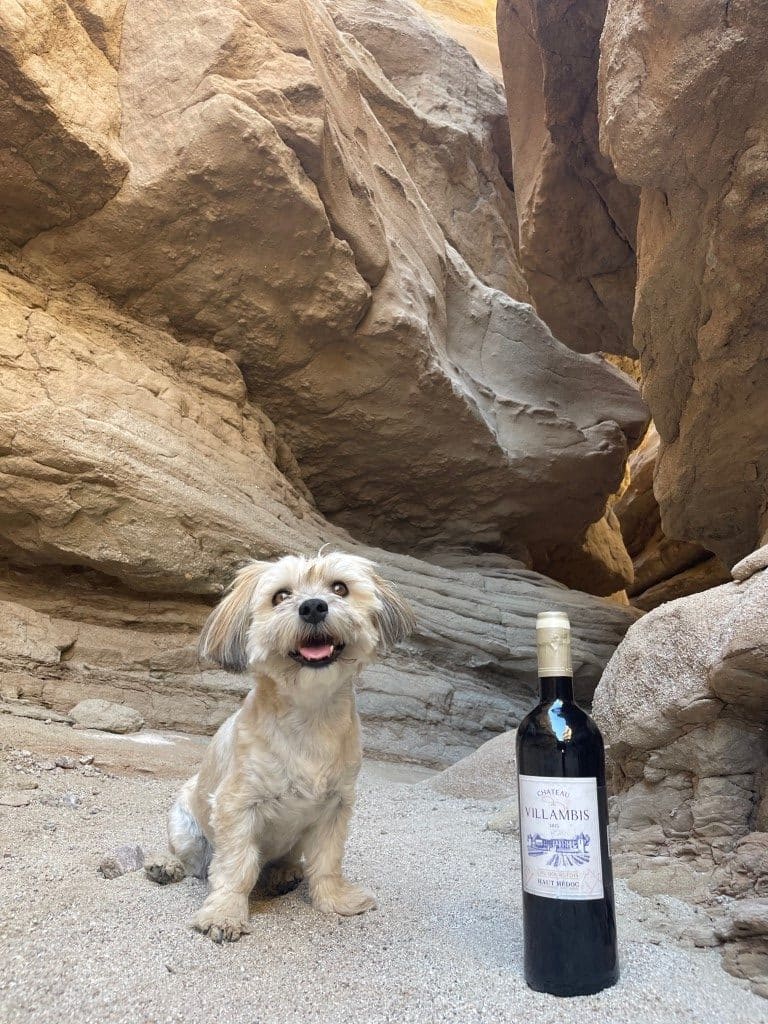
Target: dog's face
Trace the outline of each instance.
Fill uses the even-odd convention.
[[[408,606],[391,585],[376,574],[374,564],[365,558],[336,552],[310,559],[291,555],[274,562],[252,562],[240,571],[229,593],[209,617],[200,639],[200,655],[232,671],[243,671],[249,667],[263,670],[279,683],[333,684],[343,681],[373,659],[378,651],[390,648],[413,629],[413,616]]]

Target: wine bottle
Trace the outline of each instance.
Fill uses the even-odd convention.
[[[589,995],[615,984],[619,976],[612,869],[610,855],[603,739],[595,723],[574,701],[568,616],[560,611],[541,612],[536,619],[541,701],[519,725],[517,738],[524,933],[524,967],[526,983],[533,989],[559,996]]]

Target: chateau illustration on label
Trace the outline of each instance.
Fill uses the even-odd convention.
[[[591,842],[590,837],[583,832],[575,836],[570,838],[561,837],[551,838],[544,838],[538,833],[526,835],[527,851],[529,856],[540,856],[549,855],[545,862],[549,866],[568,866],[589,863],[590,855],[587,848]]]

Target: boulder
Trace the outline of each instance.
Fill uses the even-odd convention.
[[[597,81],[598,47],[607,0],[498,0],[497,17],[502,66],[508,101],[515,189],[520,230],[520,259],[538,312],[562,341],[580,352],[600,351],[632,355],[632,317],[635,277],[635,227],[637,216],[637,189],[617,180],[609,158],[601,154],[598,142]]]
[[[758,568],[750,577],[662,605],[635,623],[610,661],[594,696],[594,714],[602,729],[611,760],[618,767],[618,853],[652,855],[660,865],[671,857],[683,858],[692,871],[729,871],[728,861],[764,817],[766,751],[764,733],[768,715],[766,678],[768,671],[768,572]]]
[[[144,3],[128,0],[123,21],[119,82],[123,117],[120,141],[131,168],[118,194],[89,218],[41,234],[23,248],[28,273],[38,276],[46,269],[69,281],[86,279],[133,318],[170,328],[186,344],[219,348],[241,367],[250,401],[266,411],[295,456],[322,514],[370,542],[404,551],[457,543],[518,552],[530,540],[570,541],[601,516],[609,493],[619,484],[626,455],[643,433],[647,415],[634,383],[606,363],[584,362],[555,340],[527,306],[513,302],[498,286],[523,294],[509,226],[513,196],[503,176],[499,126],[503,108],[498,86],[436,29],[415,19],[413,6],[389,0],[366,19],[351,5],[330,5],[339,20],[359,36],[340,33],[320,0],[243,6],[234,0]],[[384,32],[397,41],[405,59],[382,57]],[[482,379],[457,348],[456,338],[484,368]],[[440,46],[446,61],[407,56]],[[507,374],[514,343],[523,347],[511,381]],[[364,42],[378,52],[398,86],[394,86]],[[573,375],[589,382],[582,395],[572,381]],[[408,62],[422,72],[418,90]]]
[[[87,1],[69,4],[61,0],[28,0],[23,4],[4,5],[0,13],[0,240],[18,245],[55,226],[76,221],[96,211],[117,192],[129,167],[119,142],[120,108],[116,70],[89,34],[76,11],[88,7]],[[113,0],[111,6],[119,9],[121,0]]]
[[[517,789],[516,758],[516,731],[508,731],[485,743],[472,753],[443,771],[419,784],[444,795],[460,798],[472,798],[484,800],[494,800],[516,795]]]
[[[137,711],[128,706],[100,699],[93,698],[80,701],[69,713],[76,728],[97,730],[121,734],[131,733],[139,731],[144,726],[144,719]]]
[[[671,5],[611,0],[601,38],[599,76],[600,142],[621,180],[641,190],[634,338],[642,362],[643,386],[661,440],[655,487],[665,536],[702,545],[730,565],[759,545],[766,532],[766,421],[768,417],[768,364],[765,359],[768,300],[764,245],[768,211],[768,10],[761,4],[710,5],[688,0]]]

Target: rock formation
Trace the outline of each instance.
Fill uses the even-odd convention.
[[[248,400],[243,377],[232,359],[214,349],[186,344],[115,311],[84,284],[64,294],[3,274],[0,347],[4,381],[0,434],[1,551],[6,561],[0,587],[3,609],[0,639],[3,695],[31,699],[66,713],[82,698],[97,697],[129,702],[153,725],[209,732],[239,703],[249,680],[198,666],[194,646],[203,617],[236,566],[249,556],[273,557],[287,550],[311,552],[327,541],[375,557],[412,600],[421,620],[417,635],[408,647],[368,673],[360,704],[370,732],[370,749],[385,756],[413,756],[432,764],[451,761],[517,720],[535,681],[534,616],[552,602],[570,608],[583,642],[578,654],[585,693],[591,693],[600,671],[630,620],[627,613],[563,588],[505,558],[453,558],[445,567],[359,545],[318,513],[291,454],[270,421]]]
[[[243,368],[249,396],[267,412],[290,445],[321,511],[338,523],[380,544],[402,549],[472,543],[519,552],[530,540],[570,540],[600,516],[605,499],[621,477],[626,452],[639,440],[646,414],[630,383],[609,365],[582,362],[553,340],[542,324],[493,286],[522,290],[508,223],[513,196],[501,174],[497,140],[503,108],[497,85],[448,40],[440,70],[424,65],[413,100],[394,87],[361,42],[339,33],[319,0],[279,6],[202,0],[181,7],[167,0],[151,7],[130,1],[124,12],[119,82],[123,116],[120,143],[131,167],[119,193],[92,216],[31,238],[22,252],[32,275],[44,266],[68,281],[87,281],[135,317],[168,327],[185,343],[216,345]],[[492,366],[480,376],[458,350],[455,307],[471,316],[462,318],[460,343]],[[339,20],[376,44],[380,25],[364,29],[337,3]],[[531,365],[508,382],[503,360],[515,358]],[[393,79],[408,91],[408,78],[394,57]],[[480,86],[465,100],[470,69]],[[512,330],[518,351],[506,344]]]
[[[193,646],[202,620],[237,565],[248,557],[312,550],[327,542],[371,555],[417,606],[420,627],[408,645],[366,676],[360,698],[371,752],[447,764],[514,723],[530,697],[534,674],[534,612],[553,602],[570,610],[581,639],[577,655],[586,696],[633,615],[558,586],[510,558],[545,536],[567,544],[598,518],[645,426],[646,412],[632,381],[596,356],[583,357],[560,344],[531,310],[515,250],[516,228],[503,95],[461,47],[422,20],[415,5],[389,0],[364,16],[356,4],[212,2],[92,5],[85,0],[6,16],[1,63],[7,178],[0,177],[5,247],[0,278],[0,527],[3,695],[67,713],[83,698],[128,702],[152,725],[207,732],[238,704],[249,680],[197,665]],[[87,67],[80,120],[67,104],[75,67]],[[55,61],[48,42],[60,23]]]
[[[665,536],[661,524],[660,510],[653,491],[653,481],[659,448],[659,435],[652,425],[641,445],[631,454],[628,463],[628,482],[614,506],[627,550],[633,561],[633,577],[626,590],[634,606],[648,611],[665,602],[696,593],[729,581],[730,573],[719,559],[700,545],[684,541],[675,541]]]
[[[640,188],[638,287],[635,314],[635,342],[641,356],[644,388],[661,440],[655,488],[667,536],[702,544],[729,565],[757,546],[766,529],[766,422],[768,418],[768,365],[765,360],[768,289],[765,274],[765,234],[768,221],[766,142],[768,135],[768,74],[765,67],[768,12],[763,4],[708,5],[692,2],[669,5],[611,0],[601,41],[600,78],[601,145],[622,180]]]
[[[642,891],[666,891],[712,903],[718,908],[717,894],[740,897],[765,893],[765,871],[768,864],[768,791],[766,787],[766,725],[768,721],[768,548],[762,548],[737,565],[728,584],[663,605],[642,618],[630,630],[607,667],[595,695],[594,713],[602,728],[612,762],[617,768],[616,826],[615,847],[618,867]],[[768,984],[768,962],[755,966],[751,941],[727,949],[726,962],[730,970],[753,979],[758,986]],[[719,923],[720,942],[745,937],[766,942],[768,923],[740,936],[735,926]]]
[[[498,0],[497,11],[500,51],[509,108],[515,188],[520,229],[520,258],[538,312],[562,341],[581,352],[633,353],[631,319],[634,296],[637,192],[617,180],[610,162],[598,149],[597,86],[598,46],[607,0]]]

